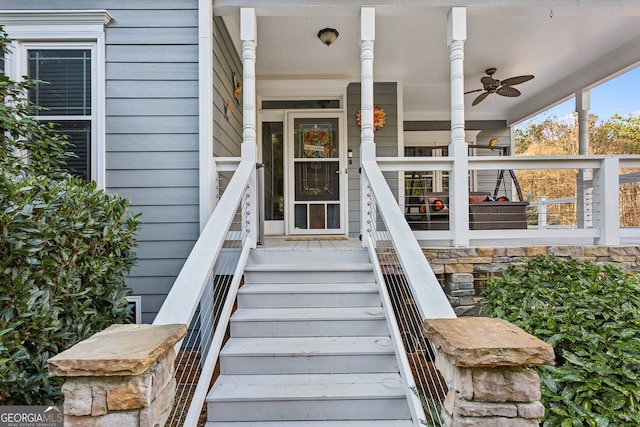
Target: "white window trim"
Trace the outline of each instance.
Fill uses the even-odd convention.
[[[126,297],[125,297],[128,302],[134,305],[134,313],[135,323],[137,324],[141,324],[142,322],[142,297],[140,296],[128,296]]]
[[[9,77],[15,80],[26,74],[26,60],[24,56],[26,49],[36,46],[74,48],[86,48],[90,46],[92,50],[92,128],[91,151],[91,177],[99,188],[105,188],[106,184],[105,144],[106,136],[105,41],[105,26],[113,19],[106,10],[74,11],[70,10],[46,11],[0,11],[0,21],[8,35],[13,41],[12,51],[6,56],[5,71]]]

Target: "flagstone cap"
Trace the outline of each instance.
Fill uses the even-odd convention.
[[[507,321],[501,319],[482,317],[468,317],[449,319],[429,319],[424,322],[423,327],[424,335],[435,345],[439,352],[445,353],[452,365],[465,368],[476,367],[520,366],[543,365],[555,365],[555,359],[553,348],[548,344]]]
[[[113,325],[47,360],[50,375],[63,377],[78,376],[107,376],[140,375],[165,355],[186,335],[187,326],[180,324],[163,325],[133,324],[119,324]]]

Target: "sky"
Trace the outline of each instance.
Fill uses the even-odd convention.
[[[590,102],[591,106],[590,113],[596,115],[600,121],[606,121],[614,115],[617,114],[624,117],[629,115],[640,116],[640,67],[635,68],[611,80],[591,89],[590,94]],[[517,127],[521,128],[526,127],[530,122],[538,123],[550,118],[556,117],[560,119],[570,116],[575,110],[575,100],[572,98],[567,101],[552,108],[522,123]]]

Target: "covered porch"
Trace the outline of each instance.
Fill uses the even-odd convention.
[[[511,7],[388,6],[362,7],[350,1],[340,6],[245,4],[219,0],[209,11],[222,18],[242,59],[242,145],[239,157],[211,153],[211,133],[201,132],[203,152],[214,155],[202,162],[203,201],[202,233],[154,323],[188,323],[193,332],[183,345],[183,353],[196,353],[200,376],[186,424],[191,425],[197,420],[230,323],[244,320],[232,314],[241,283],[257,271],[287,273],[278,279],[297,291],[314,282],[303,282],[302,277],[344,272],[347,267],[366,272],[368,284],[380,293],[380,302],[364,311],[385,326],[399,366],[390,368],[403,390],[395,398],[406,399],[408,410],[397,416],[415,426],[432,414],[413,391],[416,387],[434,404],[437,424],[445,417],[439,406],[442,390],[428,396],[428,383],[434,377],[427,367],[435,353],[431,345],[414,328],[426,319],[457,317],[450,297],[471,297],[472,249],[481,258],[520,253],[516,249],[548,247],[553,240],[583,239],[592,247],[618,247],[623,239],[635,239],[635,229],[621,227],[618,193],[621,173],[640,167],[640,158],[629,156],[588,156],[588,142],[581,138],[581,156],[543,158],[483,155],[469,150],[475,146],[514,148],[510,126],[576,93],[580,115],[588,111],[588,87],[638,64],[640,9],[621,4],[618,8],[525,6],[514,1]],[[475,193],[494,193],[498,171],[564,169],[569,180],[576,180],[575,224],[551,230],[539,211],[530,223],[525,209],[524,228],[479,227],[471,217]],[[355,243],[366,262],[334,258],[330,263],[310,257],[285,268],[281,259],[256,266],[265,248],[258,248],[262,207],[266,205],[281,213],[282,229],[282,253],[297,259],[317,246],[325,255],[329,246],[311,237],[346,238],[346,246]],[[262,202],[255,163],[268,164],[264,141],[280,141],[271,130],[282,126],[283,166],[280,174],[274,166],[266,175],[282,175],[282,194],[270,193],[279,203]],[[407,221],[408,196],[424,196],[418,207],[428,208],[425,196],[436,191],[446,196],[447,217],[441,230],[412,229]],[[521,85],[521,96],[504,96],[491,92],[473,107],[475,95],[465,96],[491,66],[500,69],[504,76],[536,75]],[[405,157],[409,132],[447,131],[446,140],[424,141],[414,147],[436,148],[446,144],[446,155]],[[313,411],[323,406],[313,403],[308,412],[283,410],[265,420],[332,422]],[[548,55],[564,36],[591,24],[595,30],[556,55]],[[456,269],[437,263],[424,248],[441,246],[457,257]],[[415,194],[407,193],[408,180],[417,170],[419,177],[439,176],[440,184],[425,185]],[[510,201],[489,203],[537,203],[541,200],[517,200],[514,183],[504,180],[498,186]],[[322,28],[339,28],[340,37],[329,47],[321,45],[316,33]],[[320,186],[305,188],[305,167],[327,172]],[[353,416],[360,422],[385,422],[384,413],[364,411]],[[453,293],[446,295],[438,279],[439,274],[450,275]],[[222,382],[210,392],[216,400],[235,384]],[[387,112],[385,127],[378,126],[374,114],[377,105]],[[318,128],[329,124],[318,119],[330,119],[338,128],[320,136]],[[212,90],[203,105],[221,105]],[[265,102],[285,102],[284,106],[267,111]],[[298,137],[308,131],[315,139],[312,144]],[[339,142],[337,148],[324,142],[329,134]],[[394,306],[392,292],[401,292],[397,298],[405,307]],[[504,245],[496,255],[483,250]],[[229,418],[249,415],[238,409]],[[296,236],[306,248],[296,251]],[[365,397],[375,410],[376,397]],[[276,123],[266,134],[264,123]],[[327,109],[316,101],[330,101]],[[250,379],[238,388],[249,389]],[[468,140],[467,130],[478,131]],[[203,60],[212,52],[203,48]],[[210,192],[212,181],[220,185]],[[385,93],[384,103],[375,98]]]
[[[351,1],[339,6],[261,4],[251,9],[255,32],[249,31],[254,58],[251,82],[244,82],[242,91],[255,90],[250,103],[243,105],[243,134],[255,126],[255,159],[265,165],[266,177],[267,235],[326,234],[362,235],[360,175],[362,161],[369,154],[383,171],[395,200],[407,219],[414,201],[440,195],[445,197],[447,213],[428,220],[429,208],[416,217],[415,235],[422,245],[476,246],[488,242],[509,245],[523,240],[531,244],[545,244],[556,238],[568,242],[615,245],[635,237],[637,225],[625,219],[635,205],[620,205],[619,195],[627,177],[637,169],[633,157],[609,159],[588,156],[587,121],[590,106],[589,89],[639,64],[638,8],[622,3],[605,7],[597,5],[527,5],[514,1],[507,7],[470,5],[464,8],[410,4],[401,6],[378,5],[366,26],[360,6]],[[570,97],[575,99],[580,129],[578,157],[516,158],[512,126]],[[339,128],[336,154],[326,164],[311,163],[336,173],[331,188],[341,194],[315,201],[297,196],[307,188],[302,165],[294,153],[294,122],[298,117],[315,118],[333,115]],[[511,173],[554,170],[573,183],[573,193],[554,201],[555,196],[527,187],[518,194]],[[227,1],[215,2],[212,12],[221,18],[238,53],[247,55],[248,40],[243,40],[240,5]],[[506,197],[514,207],[517,220],[495,218],[491,223],[481,218],[509,206],[481,204],[473,196],[486,194],[493,198]],[[489,78],[511,83],[520,95],[484,87]],[[209,182],[228,162],[214,153],[214,166],[204,172],[203,182]],[[340,34],[331,46],[323,46],[317,32],[332,27]],[[381,109],[386,113],[384,126],[365,122],[368,111]],[[275,163],[269,138],[280,138],[282,165]],[[557,220],[557,208],[572,212],[572,218]],[[274,123],[285,129],[275,136]],[[255,123],[246,122],[247,112],[254,118]],[[207,134],[202,134],[203,143],[210,144]],[[422,177],[416,187],[412,176]],[[223,185],[213,194],[222,194]],[[517,76],[534,76],[527,80]]]

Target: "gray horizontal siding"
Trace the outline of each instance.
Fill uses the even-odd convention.
[[[136,9],[124,9],[106,8],[114,18],[109,24],[110,28],[128,27],[133,28],[167,28],[190,27],[197,27],[198,17],[196,6],[196,2],[192,0],[175,1],[183,6],[192,5],[195,9],[167,9],[163,10],[155,9],[144,10]],[[136,3],[136,0],[129,3]]]
[[[190,237],[199,232],[199,224],[196,222],[191,223],[178,222],[174,223],[171,223],[171,227],[165,226],[169,223],[144,223],[140,231],[144,233],[146,241],[176,241],[182,239],[186,236]]]
[[[238,79],[242,79],[242,65],[237,53],[234,48],[228,33],[221,19],[216,17],[214,21],[214,45],[212,54],[214,61],[214,98],[213,102],[214,132],[214,155],[219,156],[239,156],[242,139],[242,105],[238,105],[235,100],[233,90],[233,74],[236,73]],[[231,102],[232,108],[229,120],[226,119],[224,114],[227,101]]]
[[[134,210],[138,206],[142,205],[151,206],[156,206],[161,203],[157,208],[161,210],[163,205],[190,205],[197,209],[198,188],[178,188],[170,187],[150,188],[146,188],[112,188],[111,191],[120,195],[128,198],[132,201]],[[191,237],[196,239],[197,235]],[[146,220],[143,215],[142,220]],[[138,239],[143,241],[145,239]]]
[[[112,27],[107,35],[106,42],[110,45],[130,45],[133,39],[137,44],[144,45],[154,45],[158,39],[164,38],[168,28],[148,28],[126,27]],[[197,28],[193,27],[173,27],[171,30],[172,37],[164,43],[168,45],[186,45],[191,44],[193,40],[197,38]]]
[[[198,49],[197,45],[109,45],[106,51],[106,62],[125,62],[144,63],[149,62],[176,63],[193,61],[197,56]],[[165,38],[172,33],[168,29],[165,32]],[[137,43],[136,37],[132,37],[131,41]]]
[[[184,263],[184,259],[149,259],[142,262],[137,262],[131,270],[129,274],[130,277],[138,277],[157,278],[161,280],[168,278],[174,281]],[[163,298],[167,296],[164,294]]]
[[[105,4],[114,19],[108,26],[106,35],[107,183],[109,190],[130,198],[133,212],[140,212],[143,224],[138,237],[137,263],[130,273],[128,283],[134,295],[142,295],[143,322],[152,322],[199,234],[198,195],[199,144],[198,133],[198,57],[197,0],[172,1],[168,0],[106,0]]]
[[[153,277],[136,276],[129,278],[129,285],[138,290],[137,294],[144,295],[163,293],[168,293],[174,281],[170,278],[166,277],[161,278]]]
[[[109,138],[109,148],[111,152],[120,152],[124,151],[129,152],[151,152],[176,151],[187,152],[185,151],[197,152],[199,148],[198,133],[177,135],[173,134],[166,134],[134,134],[111,134]]]
[[[144,63],[112,62],[106,64],[106,73],[110,76],[110,80],[135,80],[139,81],[150,80],[168,80],[172,81],[181,80],[193,80],[194,75],[198,74],[198,64],[194,62],[184,63]]]
[[[171,174],[159,174],[157,170],[144,170],[140,169],[136,170],[126,169],[124,170],[110,170],[107,174],[107,179],[112,187],[120,187],[125,186],[133,187],[137,185],[140,187],[166,187],[170,186],[177,187],[191,187],[198,182],[198,169],[173,170]]]
[[[377,156],[392,157],[398,157],[398,151],[397,100],[397,83],[374,83],[374,103],[382,108],[386,114],[386,122],[384,127],[374,132],[374,138]],[[358,171],[358,166],[360,162],[360,128],[355,120],[347,120],[348,146],[353,152],[353,161],[348,173],[348,188],[349,234],[353,237],[360,235],[360,175]],[[353,83],[348,86],[347,93],[347,118],[354,118],[361,105],[361,90],[359,83]],[[397,174],[385,174],[391,189],[397,194]]]
[[[163,293],[154,293],[156,294],[143,295],[142,300],[142,323],[152,323],[155,317],[155,315],[159,310],[163,303],[167,295]]]
[[[147,169],[156,170],[158,175],[162,173],[171,174],[171,170],[190,169],[198,169],[198,158],[197,153],[173,151],[175,152],[108,152],[106,158],[108,171],[113,170]],[[197,199],[193,202],[197,202]]]
[[[143,225],[143,229],[146,224],[167,224],[176,223],[191,224],[198,223],[199,219],[197,210],[194,210],[192,206],[188,205],[163,205],[155,204],[153,205],[137,205],[132,210],[137,213],[141,213],[145,221]]]
[[[130,99],[143,98],[198,98],[198,82],[193,80],[182,81],[160,80],[156,81],[120,80],[113,81],[107,81],[106,86],[108,97],[113,98],[126,98]]]
[[[163,241],[149,240],[141,247],[136,249],[136,254],[139,259],[186,259],[190,252],[193,246],[192,242],[187,240],[185,241],[175,240],[169,242],[172,244],[166,244],[170,241]]]
[[[124,116],[128,117],[135,116],[197,116],[198,112],[197,104],[193,98],[161,98],[137,99],[136,102],[132,102],[128,99],[122,98],[114,98],[108,100],[106,104],[107,115],[111,117]]]
[[[158,133],[165,134],[185,134],[197,132],[198,126],[198,116],[191,116],[157,115],[150,116],[116,116],[108,117],[106,123],[107,133],[146,134],[154,134]]]

